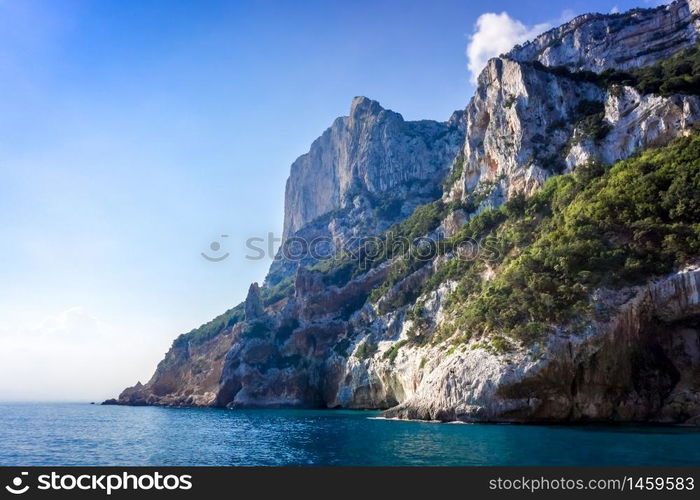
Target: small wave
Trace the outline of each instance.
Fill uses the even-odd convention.
[[[405,419],[394,417],[372,416],[374,417],[367,417],[367,419],[374,420],[396,421],[401,422],[411,422],[428,423],[439,424],[444,422],[437,420],[410,419]]]

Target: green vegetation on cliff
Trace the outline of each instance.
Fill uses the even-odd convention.
[[[651,150],[608,168],[596,165],[579,168],[577,173],[551,178],[539,192],[527,199],[517,197],[493,212],[483,214],[466,225],[452,243],[475,236],[474,226],[491,227],[476,236],[499,251],[489,261],[466,262],[454,260],[434,278],[442,279],[459,277],[460,284],[450,299],[455,319],[455,329],[472,334],[493,333],[528,341],[550,330],[554,325],[567,323],[588,310],[590,293],[599,286],[612,288],[642,283],[651,277],[666,274],[700,255],[700,135],[676,140],[667,147]],[[479,276],[486,265],[498,270],[493,279],[483,280]]]
[[[173,343],[173,347],[185,346],[189,343],[196,344],[201,344],[220,334],[224,330],[232,327],[237,323],[243,320],[245,316],[244,308],[244,304],[241,303],[205,324],[185,334],[178,336]]]
[[[448,280],[459,282],[447,301],[452,320],[433,336],[433,342],[449,338],[459,331],[463,340],[474,335],[487,335],[498,340],[491,347],[502,352],[510,340],[532,341],[558,325],[571,323],[588,313],[590,292],[600,287],[613,288],[641,283],[654,276],[666,274],[700,255],[700,134],[676,140],[666,147],[647,151],[611,167],[595,164],[579,167],[575,173],[553,177],[534,195],[528,198],[517,196],[497,209],[486,210],[470,219],[455,236],[435,243],[432,258],[420,258],[417,252],[401,251],[393,254],[392,269],[386,281],[374,290],[369,300],[383,299],[379,311],[385,312],[404,306]],[[481,192],[474,201],[457,205],[437,202],[418,208],[412,216],[372,243],[384,248],[363,249],[365,259],[323,263],[329,276],[342,276],[340,283],[385,261],[393,238],[405,237],[412,241],[431,233],[452,210],[462,209],[469,214],[485,197]],[[447,256],[446,260],[417,285],[401,287],[402,281],[440,256]],[[465,249],[472,250],[479,247],[479,254],[463,256]],[[386,354],[392,360],[398,349]],[[425,335],[418,335],[415,340],[425,341]],[[395,284],[400,288],[390,293]]]
[[[568,323],[588,313],[590,293],[598,287],[613,288],[641,283],[654,276],[666,274],[700,255],[700,134],[676,140],[666,147],[650,150],[608,168],[595,163],[579,168],[575,173],[553,177],[534,195],[528,198],[517,196],[497,209],[487,210],[469,220],[454,237],[439,241],[433,250],[434,256],[447,255],[451,257],[418,286],[394,295],[393,302],[385,300],[383,307],[388,310],[408,304],[449,279],[459,283],[447,302],[453,320],[433,337],[436,342],[460,331],[463,339],[476,335],[498,336],[498,350],[505,348],[508,338],[531,342],[557,325]],[[387,280],[374,291],[372,300],[385,296],[393,286],[432,261],[402,248],[389,252],[394,241],[403,238],[414,241],[433,231],[450,211],[457,209],[474,209],[485,193],[480,193],[477,200],[459,205],[436,202],[418,208],[413,215],[373,242],[383,248],[362,249],[363,259],[351,258],[320,263],[330,278],[340,284],[393,257],[392,270]],[[210,322],[178,338],[174,345],[204,342],[243,319],[243,308],[239,305]],[[268,293],[267,302],[289,293],[291,281]],[[453,256],[478,243],[479,253],[464,259]],[[368,344],[357,353],[366,356],[371,348]],[[484,279],[486,271],[493,271],[493,279]],[[393,360],[397,348],[386,356]]]

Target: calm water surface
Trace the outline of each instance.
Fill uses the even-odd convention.
[[[0,465],[700,465],[700,429],[656,427],[587,427],[437,424],[418,422],[389,421],[376,418],[377,413],[360,411],[175,409],[148,407],[126,407],[79,404],[57,404],[1,403],[0,408]]]

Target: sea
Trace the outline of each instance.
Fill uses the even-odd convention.
[[[590,425],[580,426],[543,425],[458,424],[387,420],[379,412],[332,410],[242,410],[106,406],[83,403],[0,403],[0,465],[28,466],[32,465],[61,466],[79,465],[112,466],[138,465],[143,466],[194,465],[234,466],[482,466],[675,466],[700,465],[700,428],[625,425],[613,426]]]

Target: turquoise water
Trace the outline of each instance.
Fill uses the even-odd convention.
[[[10,404],[0,404],[0,465],[700,465],[700,429],[657,427],[588,427],[440,424],[376,419],[377,413],[356,411],[175,409],[147,407],[124,407],[75,404]]]

